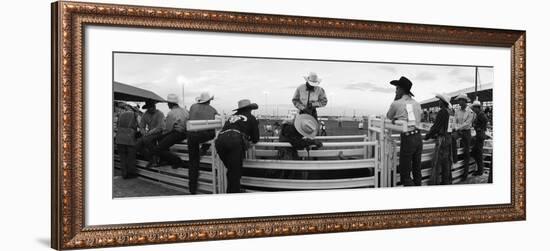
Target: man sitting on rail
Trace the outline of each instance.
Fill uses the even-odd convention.
[[[279,159],[296,160],[300,159],[296,150],[307,149],[312,146],[321,147],[322,143],[314,138],[317,134],[318,126],[317,122],[310,114],[299,114],[293,119],[283,121],[281,133],[279,136],[279,142],[289,142],[293,147],[284,147],[279,149]]]
[[[157,144],[157,140],[161,137],[165,126],[164,118],[164,114],[160,110],[156,109],[156,101],[148,100],[142,108],[146,110],[141,119],[139,126],[142,137],[138,139],[136,146],[137,151],[141,153],[149,162],[147,168],[157,164],[156,162],[159,160],[153,158],[153,147]]]
[[[196,194],[198,183],[200,160],[201,152],[200,145],[214,139],[215,135],[215,129],[200,131],[192,132],[188,132],[187,139],[190,166],[189,171],[189,190],[191,194]],[[190,107],[189,116],[189,120],[213,120],[218,113],[209,103],[215,98],[206,92],[202,92],[196,99],[196,103]],[[203,148],[203,153],[207,148]],[[211,145],[205,145],[209,147]]]
[[[179,100],[177,94],[169,94],[167,98],[167,104],[170,109],[166,117],[166,126],[162,137],[159,141],[157,146],[153,148],[153,154],[159,156],[162,160],[166,161],[175,169],[183,165],[183,161],[176,155],[169,150],[171,146],[182,141],[186,138],[186,123],[189,117],[189,113],[178,105]]]
[[[280,147],[278,150],[278,155],[279,159],[288,160],[299,160],[298,150],[306,149],[309,153],[310,148],[316,149],[322,147],[322,143],[314,138],[317,134],[318,128],[317,120],[309,114],[299,114],[293,119],[285,120],[282,125],[281,133],[279,136],[279,142],[286,142],[290,143],[292,147]],[[301,178],[308,179],[308,171],[294,171],[286,172],[282,171],[281,177],[292,178]]]

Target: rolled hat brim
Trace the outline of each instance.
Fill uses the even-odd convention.
[[[247,108],[251,108],[249,109],[254,110],[258,109],[258,105],[256,103],[252,103],[251,104],[232,110],[234,111],[241,110]]]

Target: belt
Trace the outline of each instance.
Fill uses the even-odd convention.
[[[218,134],[220,135],[224,134],[228,132],[234,132],[240,134],[244,136],[245,136],[247,135],[238,130],[234,129],[228,129],[223,131],[222,131]]]
[[[417,134],[421,133],[420,132],[420,130],[416,129],[414,129],[414,130],[406,132],[401,133],[401,135],[405,136],[409,136]]]

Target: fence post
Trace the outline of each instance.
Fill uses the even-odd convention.
[[[212,192],[213,194],[217,194],[219,190],[218,187],[219,184],[218,179],[219,173],[218,169],[219,169],[217,162],[217,154],[215,146],[215,145],[214,141],[211,146],[212,164],[212,187]]]
[[[382,117],[381,119],[380,134],[381,150],[380,148],[381,154],[380,152],[381,158],[382,174],[381,185],[382,187],[386,187],[388,186],[387,182],[388,178],[388,173],[387,175],[388,169],[388,164],[386,144],[387,143],[386,139],[385,118],[386,117]]]
[[[381,177],[380,178],[381,170],[381,164],[379,160],[379,153],[380,141],[376,141],[376,143],[374,147],[374,151],[375,171],[375,188],[381,187],[380,183]]]
[[[370,149],[369,146],[365,145],[364,148],[364,158],[367,159],[369,155],[368,154],[368,149]],[[367,142],[367,137],[365,136],[363,140],[363,142]]]

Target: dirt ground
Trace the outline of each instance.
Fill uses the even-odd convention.
[[[182,195],[189,194],[184,191],[169,188],[160,184],[155,183],[152,181],[144,180],[141,178],[123,179],[117,170],[113,179],[113,198],[141,197],[156,196],[161,196]]]

